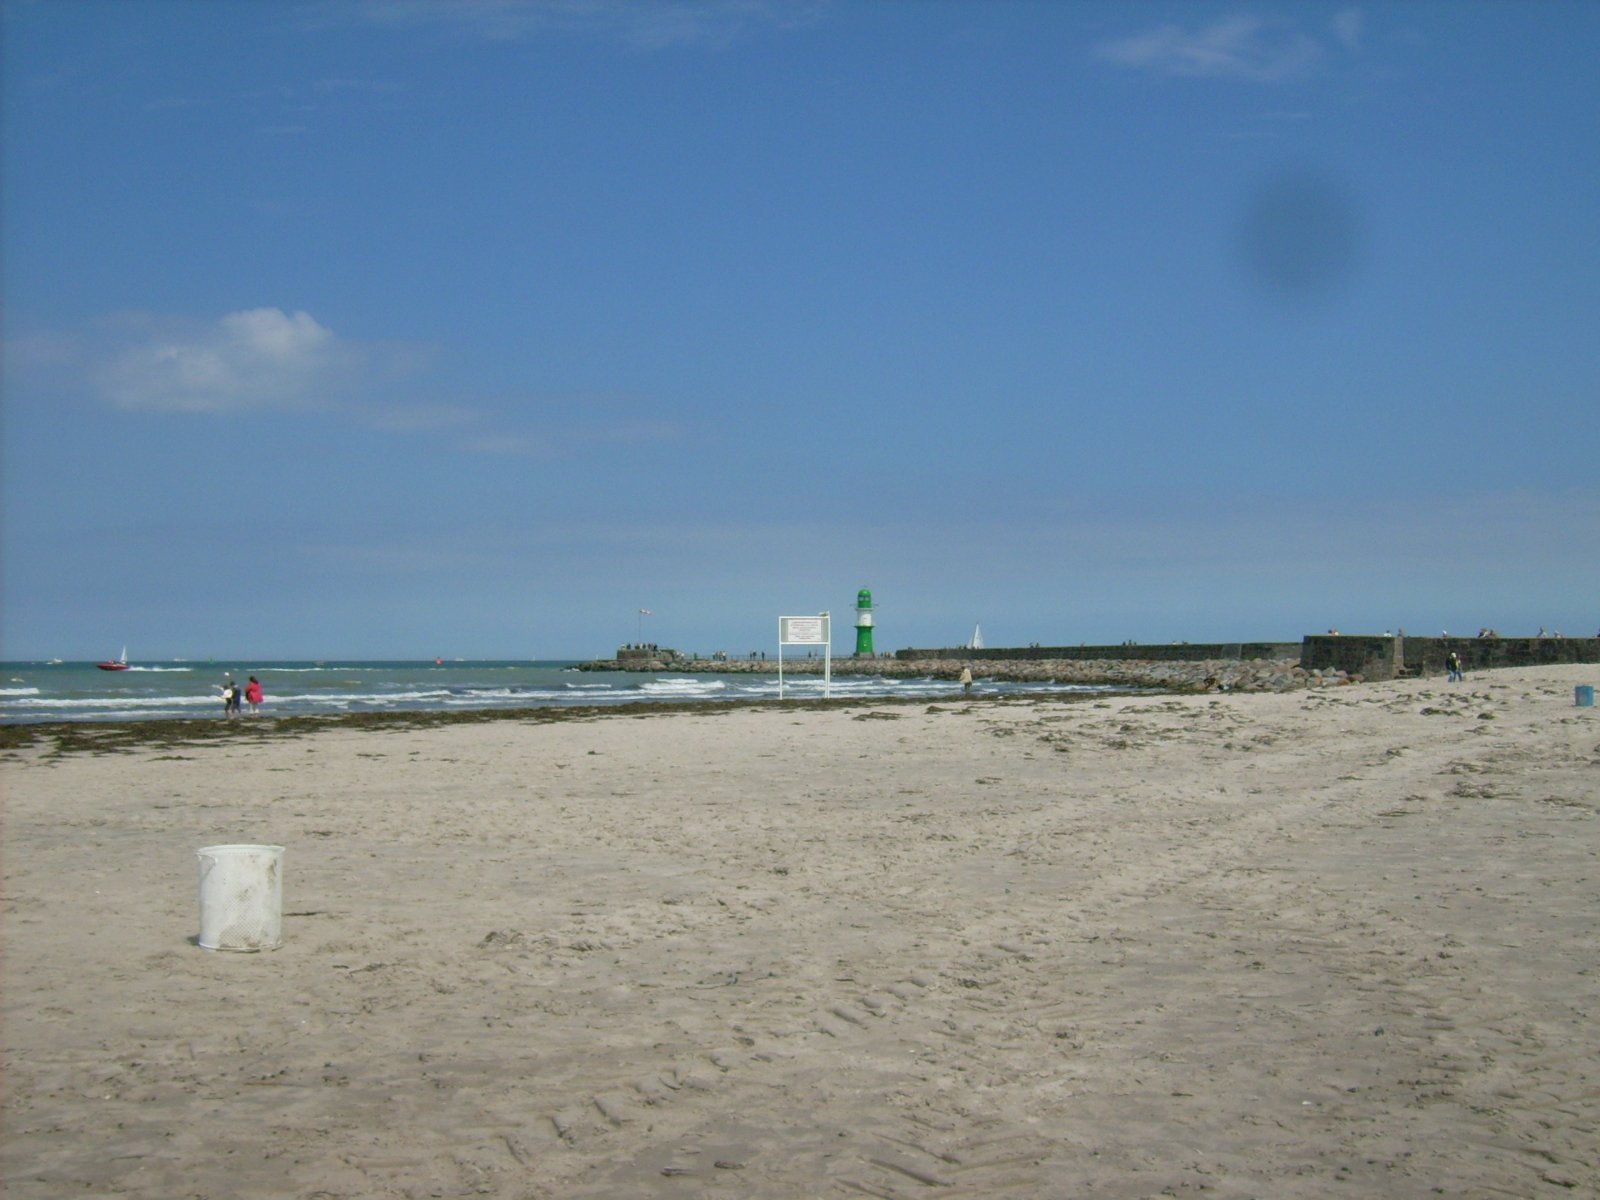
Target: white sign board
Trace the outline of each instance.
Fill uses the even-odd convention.
[[[825,612],[815,616],[779,616],[778,676],[780,700],[784,697],[783,656],[783,647],[787,645],[821,645],[824,649],[824,697],[828,697],[831,692],[831,616]]]
[[[821,616],[792,616],[780,618],[780,645],[821,645],[827,641],[827,620]]]

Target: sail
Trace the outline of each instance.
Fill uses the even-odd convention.
[[[984,643],[981,628],[981,624],[975,626],[969,648],[974,649],[980,649],[984,648]]]

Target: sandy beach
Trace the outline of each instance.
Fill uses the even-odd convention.
[[[616,713],[575,719],[316,727],[284,736],[26,743],[4,755],[3,1193],[14,1200],[83,1196],[194,1197],[1534,1197],[1600,1195],[1600,710],[1574,707],[1573,685],[1600,681],[1580,665],[1281,693],[896,703]],[[259,955],[199,950],[196,848],[234,841],[285,845],[283,946]]]

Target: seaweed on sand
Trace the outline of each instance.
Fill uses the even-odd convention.
[[[792,700],[637,702],[618,705],[357,713],[333,715],[243,718],[229,721],[196,718],[106,722],[65,722],[0,725],[0,756],[45,746],[47,758],[75,754],[111,754],[287,739],[315,733],[341,731],[406,732],[457,725],[499,722],[545,723],[592,720],[611,717],[654,718],[687,713],[720,714],[736,710],[815,711],[926,704],[926,697],[847,697],[832,699],[809,698]],[[963,698],[962,704],[1037,705],[1048,703],[1080,703],[1096,696],[1092,693]],[[878,713],[875,719],[887,719],[889,714]],[[944,711],[929,705],[929,712]]]

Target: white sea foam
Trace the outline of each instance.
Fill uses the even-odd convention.
[[[346,707],[356,705],[390,706],[396,704],[419,704],[450,699],[452,695],[450,691],[442,689],[384,692],[322,692],[291,694],[267,694],[266,703],[319,705],[333,704]]]
[[[666,678],[646,682],[640,685],[639,691],[651,697],[674,697],[688,698],[717,695],[726,689],[726,683],[719,679]]]
[[[43,697],[27,701],[27,705],[18,707],[49,709],[114,709],[147,710],[153,708],[213,706],[220,700],[218,696],[123,697],[95,697],[65,698]]]
[[[311,674],[345,672],[358,669],[350,666],[334,666],[322,665],[318,666],[292,667],[272,666],[261,669],[274,675],[295,674]],[[382,668],[368,668],[368,670],[378,670]]]

